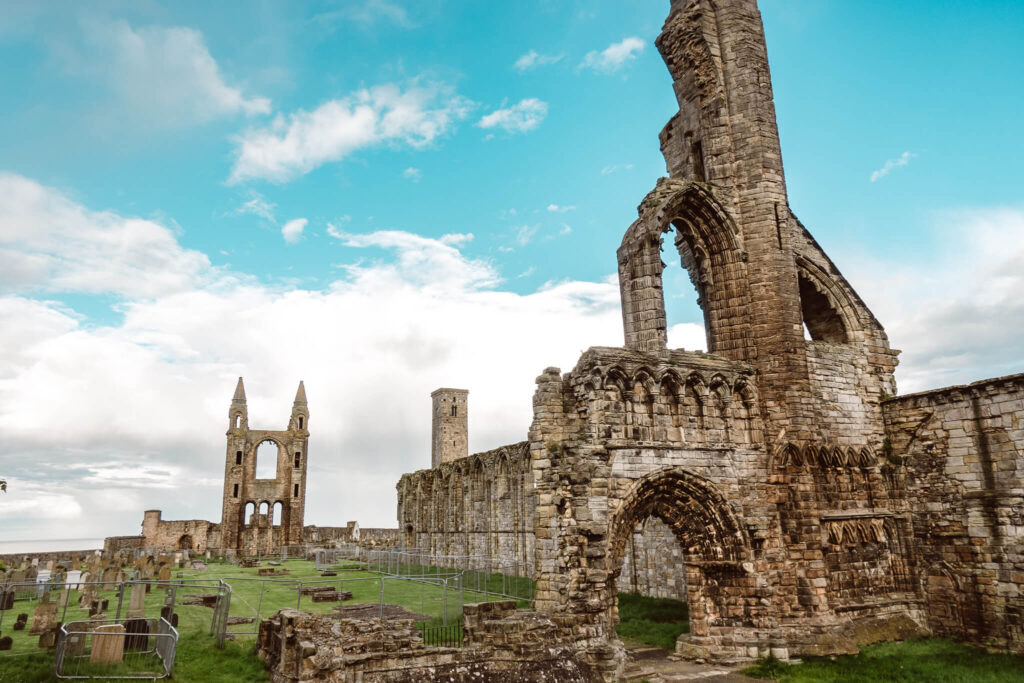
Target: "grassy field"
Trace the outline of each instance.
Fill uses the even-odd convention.
[[[661,598],[651,598],[621,592],[618,596],[618,606],[620,622],[616,627],[616,633],[628,644],[642,643],[674,651],[676,639],[689,630],[689,617],[686,603],[678,600]]]
[[[785,683],[875,683],[879,681],[915,683],[1002,683],[1008,681],[1024,681],[1024,657],[1000,653],[993,653],[961,643],[944,639],[925,639],[895,643],[885,643],[864,647],[861,654],[851,656],[806,658],[802,664],[790,665],[774,660],[764,660],[742,671],[744,675],[775,680]]]
[[[173,587],[154,586],[145,598],[146,617],[158,617],[172,590],[176,592],[175,603],[180,638],[173,679],[180,681],[233,681],[266,680],[262,664],[254,655],[253,646],[259,619],[265,618],[283,608],[296,608],[315,613],[329,613],[336,605],[373,604],[396,605],[423,616],[420,624],[428,626],[461,622],[462,603],[500,599],[495,595],[460,589],[457,580],[450,581],[447,591],[440,581],[413,581],[386,577],[354,567],[339,568],[337,577],[323,578],[310,560],[288,560],[276,569],[288,569],[288,575],[259,578],[257,568],[244,569],[232,564],[209,563],[207,571],[184,569],[172,571],[171,581],[185,584]],[[36,596],[24,593],[15,603],[13,609],[3,612],[2,633],[13,638],[11,652],[0,652],[0,681],[54,681],[54,652],[38,650],[38,637],[29,635],[34,610],[38,603]],[[225,650],[216,649],[214,638],[209,635],[214,611],[211,607],[183,604],[189,597],[216,593],[219,578],[232,586],[230,617],[253,618],[252,622],[227,626],[234,639]],[[300,596],[300,585],[325,585],[353,593],[353,598],[343,603],[315,603],[310,596]],[[88,612],[78,607],[79,591],[69,591],[66,604],[60,600],[61,591],[51,592],[51,600],[58,602],[58,620],[67,623],[78,620],[88,621]],[[99,591],[100,596],[110,601],[105,615],[112,619],[116,615],[119,596],[118,590]],[[13,630],[14,619],[22,611],[30,616],[29,626],[20,631]],[[481,577],[476,585],[501,585],[500,577]],[[128,610],[130,588],[122,597],[121,616]]]

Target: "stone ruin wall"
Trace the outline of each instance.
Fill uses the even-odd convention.
[[[1020,374],[889,399],[884,405],[890,459],[894,464],[894,477],[911,509],[914,539],[913,560],[917,566],[916,587],[924,598],[930,628],[937,633],[1024,652],[1024,481],[1024,374]]]
[[[618,593],[628,592],[654,598],[667,598],[686,601],[685,564],[682,549],[671,529],[657,517],[651,517],[637,526],[627,543],[622,569],[617,582]]]
[[[408,681],[442,681],[446,683],[476,683],[480,681],[546,681],[550,683],[584,683],[603,680],[579,657],[579,644],[588,640],[559,619],[528,612],[515,612],[515,600],[464,605],[462,648],[426,647],[412,620],[349,619],[337,620],[325,615],[314,615],[296,610],[282,610],[260,624],[256,652],[268,667],[271,683],[292,683],[312,680],[330,683],[404,683]]]
[[[476,558],[490,558],[532,564],[534,559],[533,514],[534,505],[530,488],[526,483],[530,473],[529,453],[526,441],[444,463],[436,468],[403,475],[398,484],[398,518],[404,546],[441,555],[472,556]]]

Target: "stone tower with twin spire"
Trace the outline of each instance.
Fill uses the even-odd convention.
[[[247,404],[243,380],[240,376],[230,405],[226,452],[221,529],[221,543],[224,548],[247,552],[285,545],[297,545],[303,543],[304,509],[305,505],[309,414],[304,384],[299,382],[287,428],[279,431],[250,429],[248,422]],[[273,444],[271,448],[262,449],[260,455],[276,451],[276,477],[257,479],[257,451],[261,444]]]

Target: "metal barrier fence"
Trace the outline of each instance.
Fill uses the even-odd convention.
[[[76,621],[61,626],[55,652],[55,676],[61,679],[103,678],[108,679],[146,679],[153,680],[171,677],[179,633],[164,617],[123,619]]]
[[[466,555],[441,555],[413,549],[376,550],[349,547],[334,549],[322,549],[315,551],[316,568],[321,571],[337,570],[354,567],[389,576],[420,576],[439,575],[454,571],[462,573],[463,590],[482,594],[486,601],[491,595],[528,601],[533,599],[535,583],[532,578],[533,568],[531,564],[514,560]]]
[[[7,650],[0,650],[0,657],[36,652],[41,648],[54,647],[58,644],[60,624],[87,624],[99,615],[111,615],[113,624],[144,618],[147,611],[154,620],[157,612],[175,626],[180,619],[188,630],[206,630],[218,639],[218,646],[223,646],[227,613],[230,608],[231,586],[219,579],[198,579],[103,581],[68,581],[59,575],[40,583],[0,583],[0,630],[10,639]]]

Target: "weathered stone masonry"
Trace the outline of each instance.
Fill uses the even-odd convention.
[[[613,630],[625,553],[636,527],[654,517],[671,530],[681,550],[692,631],[677,644],[681,652],[726,659],[766,654],[820,654],[855,650],[858,643],[931,631],[1024,649],[1021,546],[1021,377],[1013,377],[894,399],[897,356],[879,322],[788,207],[761,17],[753,0],[675,0],[657,44],[672,76],[679,109],[660,135],[669,174],[642,200],[617,252],[625,347],[588,349],[569,374],[550,367],[538,379],[526,456],[516,459],[526,476],[514,479],[533,525],[536,609],[579,634],[580,656],[605,678],[616,677],[622,654]],[[491,538],[493,494],[462,484],[487,458],[470,458],[404,477],[399,484],[399,515],[408,543],[427,548],[466,547],[470,553],[500,553]],[[704,312],[709,354],[668,349],[662,273],[665,233],[696,289]],[[476,530],[468,534],[450,522],[456,516]]]

